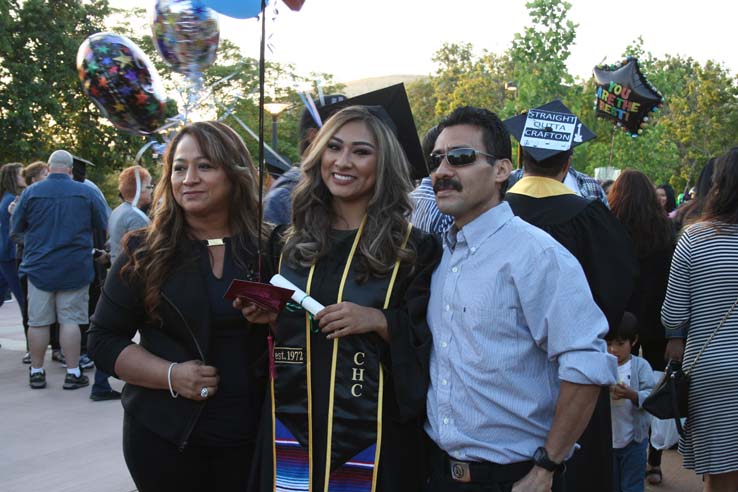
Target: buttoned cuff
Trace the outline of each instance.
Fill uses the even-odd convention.
[[[559,367],[558,373],[560,380],[577,384],[607,386],[616,384],[617,380],[617,358],[607,353],[595,351],[572,351],[560,355],[558,359]]]

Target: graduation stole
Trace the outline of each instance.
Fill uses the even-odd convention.
[[[340,337],[333,340],[327,429],[324,492],[375,492],[381,445],[381,440],[384,373],[372,342],[365,337],[354,336],[340,344]],[[275,358],[278,367],[277,380],[271,380],[274,481],[274,492],[314,492],[311,472],[313,465],[311,366],[311,352],[310,345],[312,322],[309,313],[305,313],[305,331],[299,335],[303,343],[294,338],[283,343],[294,347],[275,347]],[[352,245],[339,286],[336,303],[342,302],[347,279],[366,221],[364,217]],[[383,309],[388,309],[400,263],[397,259],[389,280],[383,305]],[[275,392],[289,394],[289,404],[280,406],[285,423],[277,415]],[[305,291],[309,295],[315,266],[311,265],[308,275]],[[402,247],[407,244],[412,227],[409,223]],[[295,410],[305,406],[307,410],[306,415]],[[304,355],[301,349],[293,345],[304,345]],[[300,444],[301,440],[307,443],[306,447]]]

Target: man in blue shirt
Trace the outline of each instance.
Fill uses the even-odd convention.
[[[94,277],[93,260],[93,229],[105,230],[107,226],[107,211],[102,198],[90,187],[72,180],[73,157],[68,151],[56,150],[49,158],[49,175],[46,180],[34,184],[25,191],[16,205],[12,220],[13,233],[24,233],[24,252],[19,271],[28,276],[29,327],[28,336],[32,362],[30,370],[30,386],[35,389],[46,387],[45,372],[43,368],[45,353],[49,340],[49,326],[57,320],[60,325],[60,340],[67,362],[67,374],[63,385],[63,389],[75,389],[89,385],[88,378],[82,374],[79,366],[80,344],[80,325],[88,323],[88,288]]]
[[[576,441],[588,423],[601,386],[616,383],[617,361],[607,353],[604,338],[608,328],[606,319],[593,300],[583,272],[577,260],[549,235],[514,216],[503,198],[503,190],[512,168],[509,135],[494,112],[463,106],[444,119],[431,158],[433,187],[440,212],[453,216],[454,224],[445,235],[443,258],[433,275],[427,317],[433,338],[430,366],[431,383],[428,391],[426,431],[433,442],[431,488],[432,492],[497,490],[519,492],[561,491],[563,484],[563,462],[572,454]]]

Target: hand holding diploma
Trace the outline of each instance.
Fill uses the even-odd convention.
[[[243,298],[237,297],[232,304],[234,308],[240,310],[242,314],[249,322],[257,324],[269,324],[277,320],[278,313],[264,309],[253,303]]]
[[[293,290],[271,285],[234,279],[223,297],[233,300],[233,307],[241,311],[243,316],[252,323],[265,324],[275,321],[279,313],[293,294]]]
[[[342,302],[325,307],[318,302],[281,275],[276,275],[269,281],[273,285],[294,291],[291,299],[309,312],[319,324],[322,333],[326,333],[328,339],[340,338],[340,337],[376,331],[384,340],[389,341],[387,322],[383,313],[377,309],[362,306],[349,302]]]

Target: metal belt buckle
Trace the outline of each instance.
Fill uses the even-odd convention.
[[[464,462],[461,462],[453,460],[449,460],[451,476],[454,481],[461,482],[470,482],[471,478],[469,464]]]

